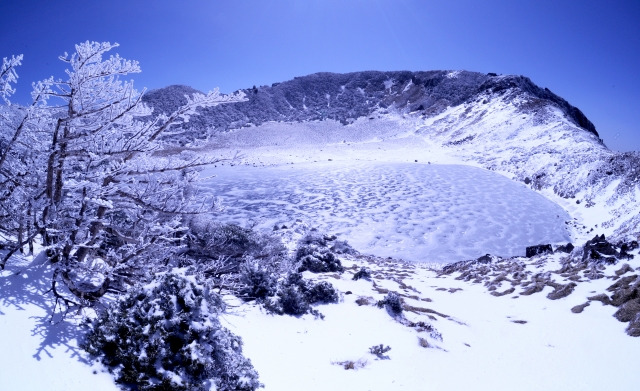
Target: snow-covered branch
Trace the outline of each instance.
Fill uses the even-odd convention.
[[[175,146],[168,146],[162,136],[172,127],[186,122],[202,108],[245,100],[242,93],[223,95],[217,89],[207,94],[197,94],[187,97],[187,103],[169,115],[151,116],[152,110],[141,101],[143,93],[138,92],[131,81],[122,81],[123,76],[140,72],[139,62],[124,59],[117,55],[106,56],[119,44],[87,42],[76,45],[75,52],[59,57],[68,66],[65,79],[48,79],[33,84],[33,105],[11,115],[13,130],[8,137],[2,132],[5,143],[0,160],[1,184],[8,198],[4,200],[0,226],[20,232],[16,247],[22,247],[25,238],[31,240],[39,235],[61,269],[56,278],[81,300],[96,298],[104,294],[106,287],[98,291],[86,290],[75,278],[74,269],[91,264],[93,259],[104,259],[110,265],[126,264],[138,273],[151,266],[142,260],[152,256],[162,260],[178,249],[174,244],[184,233],[183,216],[211,211],[213,202],[209,197],[201,197],[194,188],[198,168],[221,161],[214,157],[204,157],[186,152],[175,153]],[[23,58],[19,56],[4,60],[0,80],[0,93],[5,101],[13,92],[12,84],[18,79],[14,69]]]
[[[0,68],[0,97],[8,104],[10,103],[9,98],[15,91],[15,88],[11,85],[17,82],[18,76],[16,71],[16,67],[21,65],[23,55],[17,55],[10,58],[3,58],[2,66]]]

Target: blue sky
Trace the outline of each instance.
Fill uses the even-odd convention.
[[[88,40],[118,42],[120,56],[140,61],[143,72],[133,77],[138,88],[158,88],[173,84],[185,84],[204,91],[217,86],[224,92],[282,81],[319,71],[344,72],[367,70],[413,70],[457,69],[529,76],[538,85],[548,88],[582,110],[595,125],[607,145],[614,150],[640,150],[640,1],[544,0],[531,1],[465,0],[430,1],[404,0],[168,0],[142,1],[138,0],[0,0],[0,57],[23,53],[23,66],[19,68],[20,81],[14,101],[25,103],[29,95],[31,82],[53,75],[61,76],[65,66],[56,58],[66,51],[72,52],[74,43]]]

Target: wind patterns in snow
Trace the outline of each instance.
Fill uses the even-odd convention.
[[[560,207],[524,186],[492,172],[467,166],[394,163],[367,163],[345,164],[330,162],[273,167],[227,167],[213,169],[212,174],[217,176],[205,185],[222,199],[223,212],[218,216],[220,220],[244,225],[255,224],[260,228],[268,228],[300,219],[325,232],[334,233],[360,251],[418,262],[445,263],[477,258],[487,253],[503,256],[524,255],[525,247],[533,244],[566,242],[570,239],[564,223],[571,218]]]

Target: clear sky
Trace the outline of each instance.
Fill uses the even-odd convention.
[[[547,87],[582,110],[594,124],[607,145],[616,151],[640,150],[640,1],[636,0],[503,0],[296,0],[0,0],[0,57],[24,53],[23,66],[19,68],[20,81],[14,102],[27,103],[31,82],[53,75],[61,76],[65,65],[56,59],[66,51],[73,52],[75,43],[88,40],[118,42],[120,56],[140,61],[143,73],[133,76],[138,88],[158,88],[173,84],[184,84],[205,91],[217,86],[224,92],[274,83],[321,71],[346,72],[369,70],[427,70],[448,69],[525,75],[542,87]]]

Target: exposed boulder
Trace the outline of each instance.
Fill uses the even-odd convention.
[[[635,319],[638,314],[640,314],[640,299],[635,299],[626,302],[622,305],[619,308],[614,315],[619,321],[624,322],[629,322]]]
[[[616,306],[620,306],[626,302],[634,299],[639,297],[640,283],[640,279],[638,279],[638,275],[630,275],[632,276],[622,277],[615,283],[606,289],[612,293],[611,298],[612,305]]]
[[[592,239],[586,242],[583,248],[583,254],[582,259],[583,261],[594,260],[611,264],[616,263],[620,254],[613,245],[605,239],[605,234],[597,235]]]
[[[562,245],[556,248],[555,252],[571,253],[574,249],[575,248],[573,244],[571,243],[567,243],[566,245]]]
[[[467,270],[476,265],[489,264],[499,259],[489,254],[487,254],[474,260],[461,261],[452,263],[447,265],[442,268],[441,273],[444,274],[451,274],[457,271]]]
[[[541,245],[530,246],[526,248],[526,257],[529,258],[533,257],[533,256],[542,254],[553,253],[553,250],[551,244],[539,244]]]
[[[640,337],[640,313],[637,313],[634,319],[630,321],[630,322],[626,330],[627,334],[633,337]]]
[[[563,298],[571,294],[577,285],[576,283],[572,282],[565,285],[558,284],[557,286],[554,286],[554,291],[548,294],[547,297],[548,298],[552,300],[556,300],[562,298]]]
[[[635,270],[627,263],[625,263],[621,268],[615,271],[616,276],[620,276],[628,272],[632,272]]]
[[[585,308],[590,305],[590,302],[588,301],[580,305],[577,305],[571,308],[571,312],[576,313],[582,313]]]

